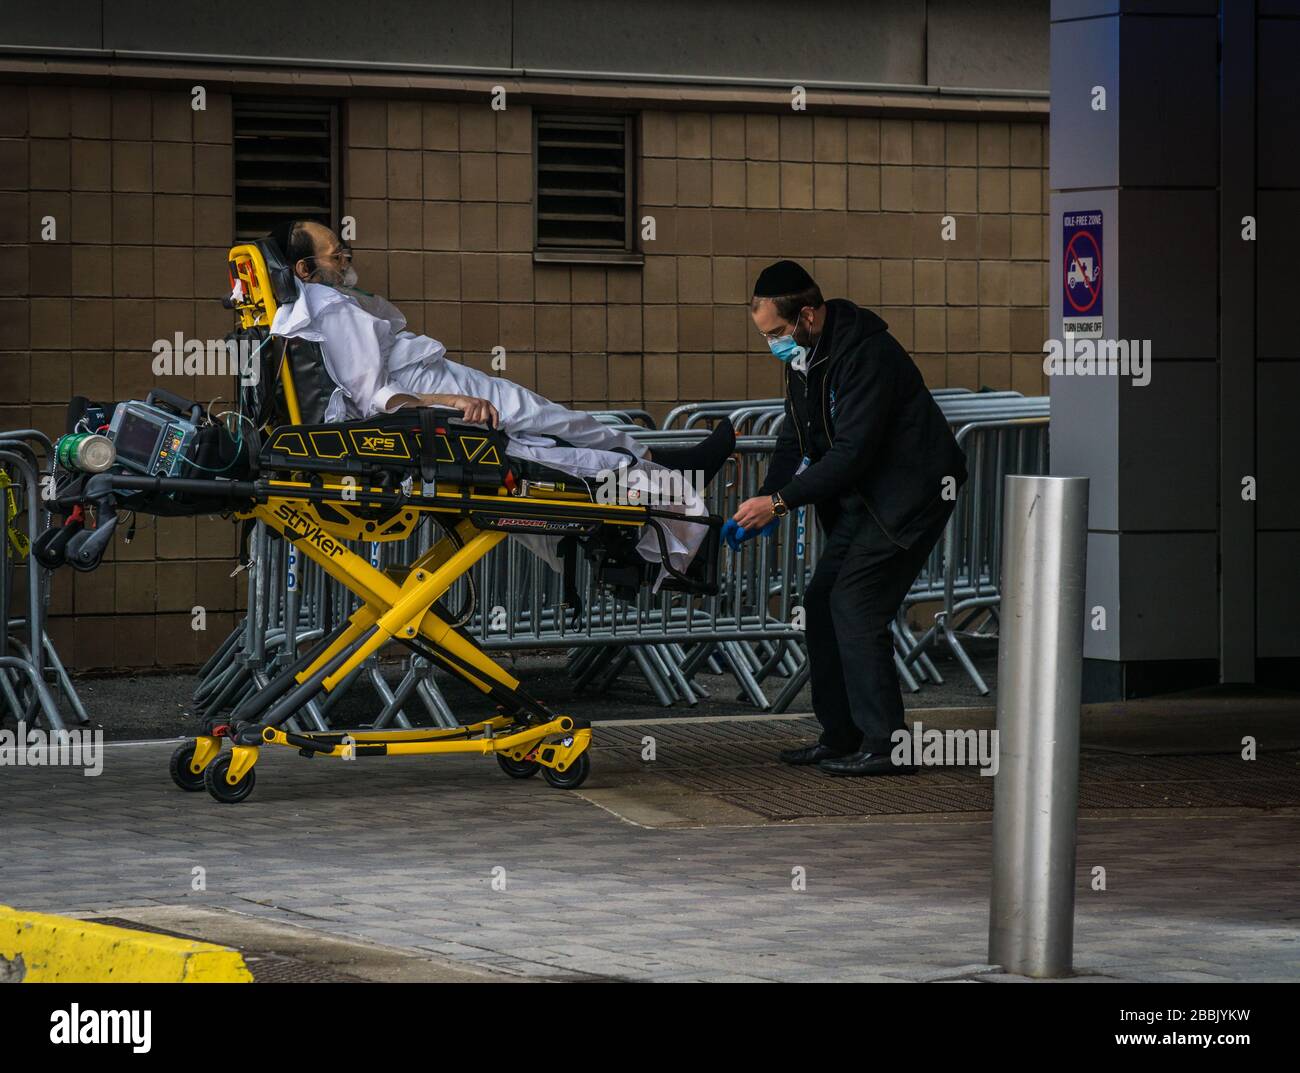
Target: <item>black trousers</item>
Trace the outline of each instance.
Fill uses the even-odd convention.
[[[821,744],[842,751],[890,752],[892,732],[904,728],[904,710],[899,682],[893,660],[893,645],[889,626],[917,575],[943,532],[951,506],[906,550],[893,543],[873,520],[860,497],[844,504],[834,523],[805,596],[805,632],[809,656],[812,706],[822,727]]]

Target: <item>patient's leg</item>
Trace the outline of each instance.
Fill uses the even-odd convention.
[[[705,485],[711,482],[735,448],[735,433],[730,421],[725,418],[714,427],[706,439],[695,445],[687,447],[676,447],[656,445],[652,448],[651,461],[682,472],[703,472]]]
[[[501,376],[490,376],[469,366],[441,359],[406,366],[393,372],[392,380],[406,391],[424,394],[461,394],[488,400],[496,407],[500,418],[500,427],[515,440],[539,447],[550,441],[581,449],[629,454],[639,459],[646,453],[646,447],[624,432],[604,423],[585,411],[571,410]]]

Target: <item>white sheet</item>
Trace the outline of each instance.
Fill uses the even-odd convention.
[[[270,329],[276,335],[319,342],[328,372],[337,386],[326,409],[325,420],[331,422],[361,418],[387,411],[395,394],[459,394],[488,399],[497,408],[512,456],[537,461],[576,477],[609,480],[625,466],[624,487],[671,489],[679,501],[652,504],[681,514],[700,517],[708,511],[691,486],[669,480],[667,468],[645,460],[646,446],[582,412],[568,409],[510,381],[447,359],[445,347],[435,339],[405,331],[405,317],[382,297],[297,281],[298,300],[277,310]],[[703,525],[667,520],[662,523],[672,567],[684,571],[702,542],[706,531]],[[555,537],[519,538],[530,550],[559,570]],[[650,562],[660,562],[659,541],[648,526],[637,543],[639,553]],[[551,437],[557,437],[574,446],[558,446]]]

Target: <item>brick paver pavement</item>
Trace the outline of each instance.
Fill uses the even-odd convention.
[[[91,779],[72,769],[0,768],[0,902],[56,912],[87,912],[156,904],[213,906],[528,976],[597,976],[654,980],[924,980],[976,975],[986,958],[990,825],[976,822],[889,822],[652,829],[632,824],[574,794],[553,790],[540,779],[510,781],[491,760],[463,757],[340,762],[302,760],[287,750],[266,750],[253,797],[234,807],[173,788],[165,771],[171,743],[110,746],[102,775]],[[1176,980],[1300,980],[1300,815],[1239,810],[1213,819],[1167,811],[1149,818],[1081,819],[1075,964],[1087,979]],[[600,774],[599,754],[589,787],[612,785],[619,773]],[[1091,889],[1093,868],[1105,868],[1106,891]],[[807,890],[792,890],[794,869],[805,870]],[[504,869],[505,890],[493,890],[494,869]]]

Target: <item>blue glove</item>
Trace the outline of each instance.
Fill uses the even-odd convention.
[[[739,551],[741,544],[757,536],[771,536],[776,530],[780,520],[775,518],[766,525],[760,529],[747,529],[741,526],[733,519],[728,519],[724,524],[721,534],[722,538],[733,551]]]

